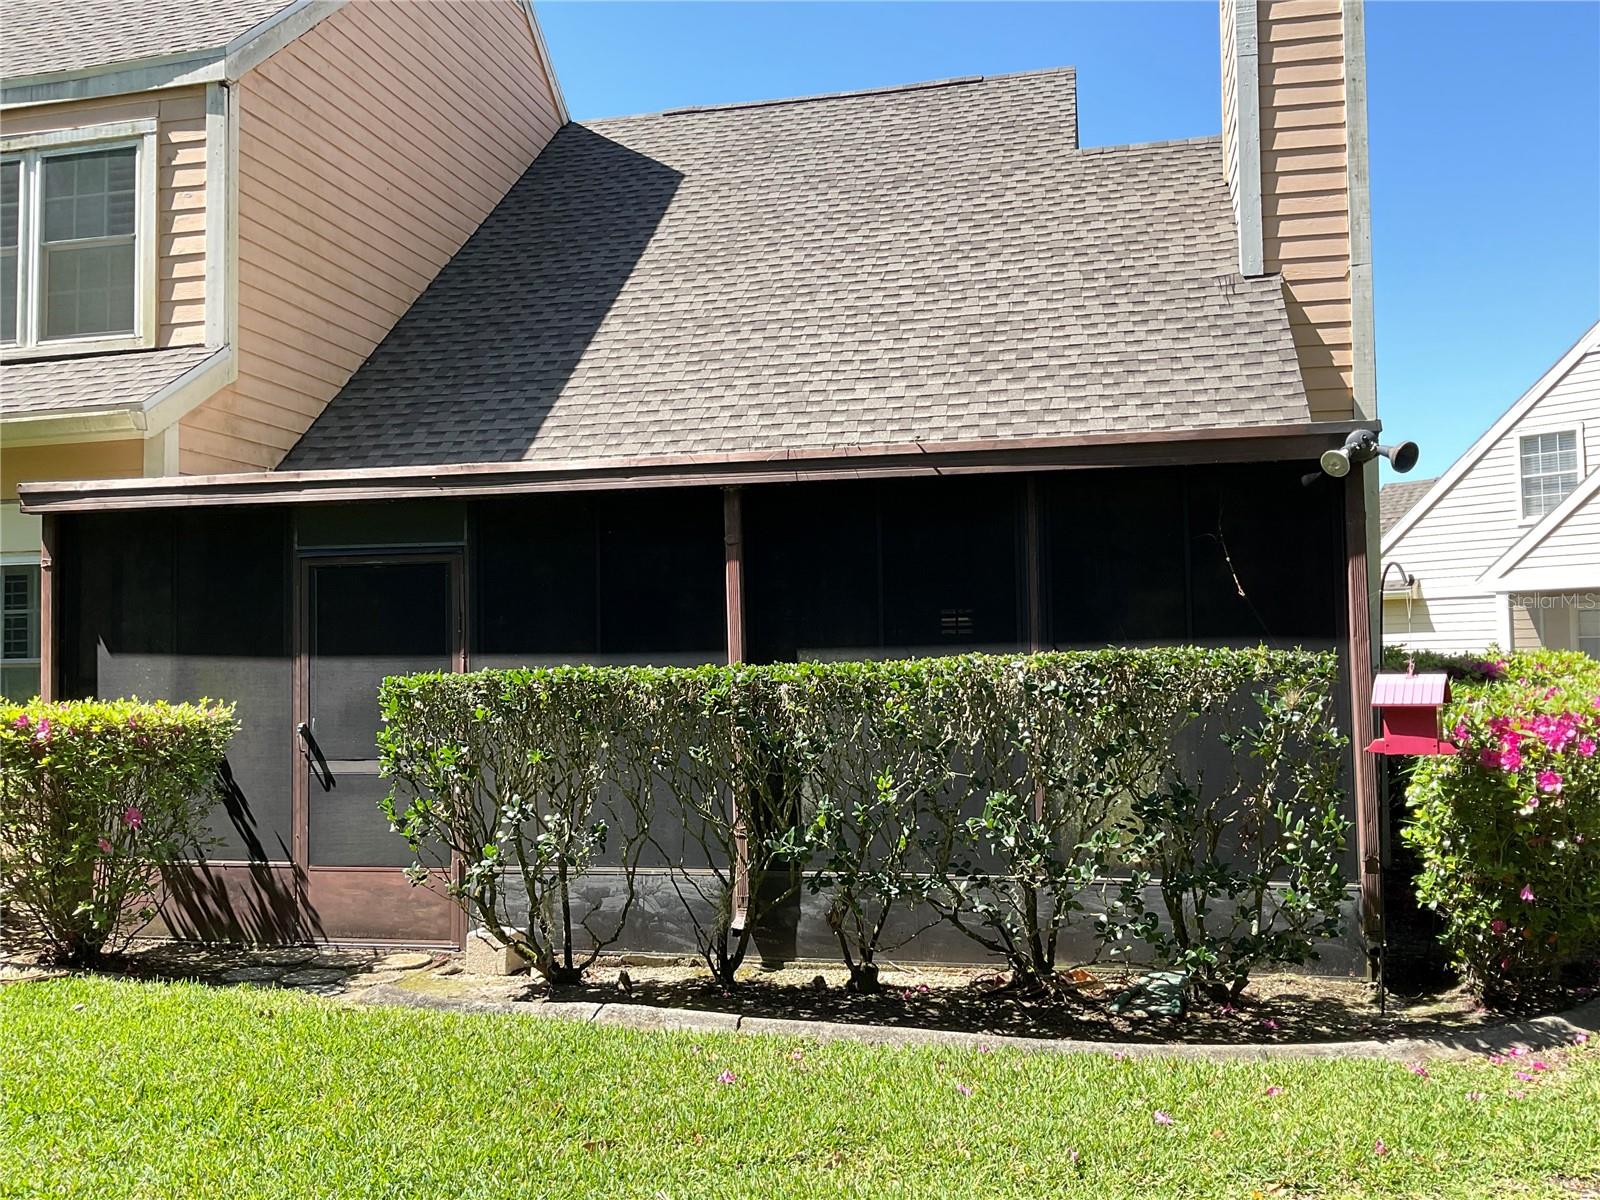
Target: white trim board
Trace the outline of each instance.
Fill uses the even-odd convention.
[[[142,92],[201,83],[234,81],[340,8],[346,0],[290,0],[284,7],[225,44],[210,48],[120,61],[84,68],[13,77],[0,84],[0,108],[6,109]]]
[[[1382,551],[1386,557],[1400,540],[1531,408],[1552,391],[1590,350],[1600,346],[1600,322],[1596,322],[1563,354],[1561,358],[1434,482],[1433,487],[1382,537]]]

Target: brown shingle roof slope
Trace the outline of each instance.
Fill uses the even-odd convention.
[[[1380,534],[1387,534],[1422,498],[1437,480],[1431,478],[1423,480],[1396,482],[1384,485],[1380,490]]]
[[[1278,279],[1240,279],[1218,139],[1077,151],[1073,73],[1069,69],[803,101],[679,112],[565,127],[284,460],[285,470],[751,452],[1141,430],[1179,430],[1309,419]]]
[[[219,48],[285,7],[292,0],[5,0],[0,20],[0,75],[10,78],[93,68],[130,60],[173,55]]]
[[[193,346],[151,351],[87,356],[77,358],[7,363],[0,367],[0,419],[13,419],[32,414],[62,414],[138,407],[145,399],[217,351],[213,348]]]

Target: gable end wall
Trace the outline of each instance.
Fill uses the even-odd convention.
[[[347,4],[249,73],[238,83],[238,379],[184,418],[178,443],[183,474],[272,469],[552,137],[558,127],[557,106],[537,53],[525,6],[515,0],[444,0],[426,4]]]

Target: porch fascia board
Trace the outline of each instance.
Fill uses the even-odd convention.
[[[1381,429],[1378,422],[1333,421],[1267,426],[1085,435],[1077,437],[933,442],[817,449],[537,462],[482,463],[77,482],[41,482],[21,485],[19,493],[25,513],[58,513],[177,507],[320,503],[685,486],[704,486],[1098,468],[1240,462],[1304,458],[1310,471],[1322,451],[1340,445],[1353,428]]]

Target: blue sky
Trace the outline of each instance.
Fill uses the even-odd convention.
[[[1440,473],[1600,315],[1600,2],[1368,0],[1367,49],[1380,413],[1390,434],[1419,441],[1424,453],[1413,478]],[[966,74],[998,73],[1070,64],[1078,68],[1081,141],[1091,146],[1215,134],[1220,128],[1216,8],[1212,3],[605,3],[539,0],[538,10],[572,114],[580,120],[681,106],[834,91]]]

